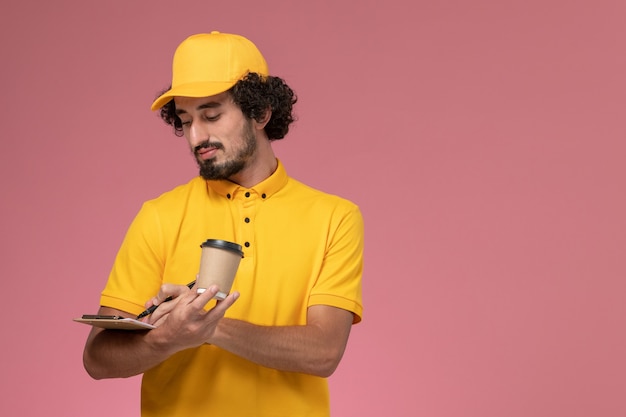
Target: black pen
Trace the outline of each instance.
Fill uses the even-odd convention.
[[[138,315],[136,319],[140,319],[146,316],[151,314],[157,309],[160,304],[158,305],[154,305],[144,311]],[[195,280],[187,284],[187,287],[191,289],[195,284]],[[167,302],[172,300],[174,298],[170,296],[169,296],[162,302]]]

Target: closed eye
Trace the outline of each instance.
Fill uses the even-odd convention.
[[[218,114],[214,116],[205,115],[203,116],[205,120],[211,122],[216,121],[220,118],[221,114]]]

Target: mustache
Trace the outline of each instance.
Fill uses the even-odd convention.
[[[219,142],[211,142],[207,140],[201,143],[193,148],[194,154],[197,154],[201,149],[208,148],[222,149],[223,151],[223,145]]]

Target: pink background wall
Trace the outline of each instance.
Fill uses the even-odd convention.
[[[343,362],[331,381],[334,416],[511,416],[626,416],[626,163],[626,80],[626,4],[623,0],[569,1],[268,1],[68,1],[10,2],[0,16],[2,75],[2,149],[0,153],[2,261],[2,357],[0,416],[138,416],[139,379],[92,381],[82,369],[81,354],[88,327],[71,322],[71,318],[96,310],[100,293],[126,228],[143,201],[186,181],[197,172],[183,139],[175,138],[148,108],[154,95],[169,83],[171,54],[178,43],[192,33],[217,30],[242,34],[254,40],[267,57],[272,72],[285,78],[299,94],[299,121],[286,141],[274,147],[292,176],[324,190],[346,196],[361,205],[366,224],[365,318],[354,330]]]

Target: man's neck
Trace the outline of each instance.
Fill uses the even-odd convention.
[[[245,188],[251,188],[271,176],[275,171],[278,165],[278,161],[272,151],[271,153],[263,155],[258,155],[254,160],[250,161],[249,165],[240,172],[229,178],[229,181],[233,182]]]

